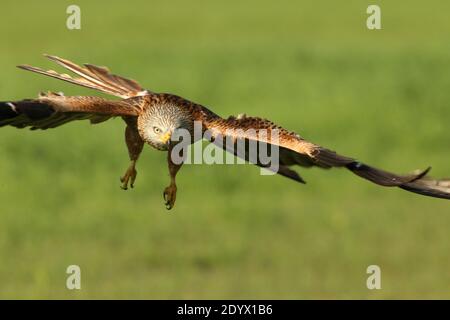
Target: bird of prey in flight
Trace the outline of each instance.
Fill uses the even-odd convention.
[[[167,209],[171,209],[175,203],[177,188],[175,178],[182,164],[173,162],[170,151],[175,147],[171,137],[177,129],[183,129],[192,132],[194,122],[201,123],[202,130],[213,132],[210,140],[230,138],[235,142],[239,140],[263,142],[270,146],[276,145],[279,149],[279,167],[276,173],[302,183],[305,181],[289,167],[295,165],[324,168],[339,167],[346,168],[355,174],[380,186],[397,187],[416,193],[437,198],[450,199],[450,179],[432,179],[425,176],[431,168],[407,175],[399,175],[373,167],[305,140],[296,133],[286,130],[263,118],[243,116],[222,118],[205,107],[175,95],[166,93],[157,93],[144,89],[135,81],[110,73],[107,68],[86,64],[82,67],[62,58],[46,55],[46,57],[74,73],[76,77],[21,64],[19,68],[55,78],[122,98],[118,100],[112,100],[91,96],[67,96],[57,93],[42,93],[35,99],[0,102],[0,127],[8,125],[20,128],[29,127],[33,130],[54,128],[71,121],[88,119],[93,124],[100,123],[114,117],[120,116],[126,124],[125,139],[131,163],[121,179],[122,189],[133,187],[137,173],[135,166],[145,143],[159,150],[168,151],[168,164],[170,176],[170,185],[162,191]],[[264,130],[270,132],[276,130],[279,134],[277,141],[271,140],[270,135],[259,135]],[[257,134],[249,135],[247,129],[252,129]],[[260,167],[265,165],[256,162]]]

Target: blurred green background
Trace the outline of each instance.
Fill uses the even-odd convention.
[[[129,164],[123,137],[124,126],[120,118],[94,127],[87,122],[76,122],[54,130],[34,132],[12,128],[0,128],[0,298],[424,298],[450,298],[450,202],[424,197],[400,190],[380,188],[343,170],[299,170],[308,183],[305,187],[278,176],[259,176],[259,169],[251,166],[201,165],[184,166],[178,177],[179,192],[175,208],[169,214],[163,204],[162,191],[169,181],[164,153],[146,147],[139,162],[136,189],[126,192],[119,189],[119,179]],[[44,90],[63,91],[67,96],[98,93],[48,78],[21,71],[14,66],[22,63],[57,69],[40,54],[51,53],[81,63],[86,62],[108,66],[116,73],[134,78],[150,90],[174,93],[208,106],[223,116],[241,113],[266,117],[319,144],[392,171],[405,172],[432,165],[434,177],[450,175],[450,51],[449,1],[211,1],[203,0],[103,2],[99,1],[1,1],[0,100],[30,98]],[[82,271],[82,291],[70,291],[65,288],[67,265],[78,264]],[[366,268],[373,263],[382,267],[382,290],[371,291],[366,288]],[[367,5],[380,4],[382,12],[382,30],[372,32],[366,28]],[[72,3],[81,6],[82,30],[66,29],[66,7]]]

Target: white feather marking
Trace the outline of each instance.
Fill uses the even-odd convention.
[[[149,91],[148,90],[144,90],[139,92],[135,95],[138,96],[145,96],[149,94]]]
[[[16,106],[13,104],[9,102],[5,104],[9,105],[7,106],[11,106],[9,107],[16,113],[18,113],[17,109],[16,111]]]

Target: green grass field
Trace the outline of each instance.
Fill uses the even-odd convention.
[[[259,176],[259,169],[248,165],[185,165],[178,177],[179,191],[175,208],[169,213],[163,205],[162,191],[169,181],[164,153],[146,147],[139,163],[135,190],[121,191],[119,178],[128,166],[122,121],[117,119],[93,127],[87,122],[72,123],[54,130],[35,132],[10,128],[0,128],[0,298],[365,298],[450,298],[450,202],[375,186],[343,170],[299,169],[309,184],[301,185],[277,176]],[[75,1],[81,8],[82,30],[66,29],[66,7],[74,1],[44,1],[24,3],[2,0],[0,27],[0,101],[35,97],[39,91],[62,91],[68,96],[98,93],[14,68],[22,63],[56,69],[41,53],[55,54],[71,60],[109,66],[116,73],[134,78],[150,90],[175,93],[207,106],[223,116],[241,113],[264,116],[319,144],[392,171],[405,172],[433,165],[432,176],[450,176],[450,82],[449,1],[376,1],[382,8],[382,30],[370,31],[366,28],[366,7],[374,1],[226,1],[142,1],[107,3],[82,0]],[[66,268],[75,263],[82,269],[82,290],[66,290]],[[375,263],[382,271],[382,290],[369,291],[366,287],[366,268]]]

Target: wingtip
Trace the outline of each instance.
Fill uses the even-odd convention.
[[[422,171],[416,170],[416,172],[418,172],[414,178],[411,182],[416,181],[423,178],[424,177],[429,173],[432,168],[433,167],[429,166],[424,170]]]

